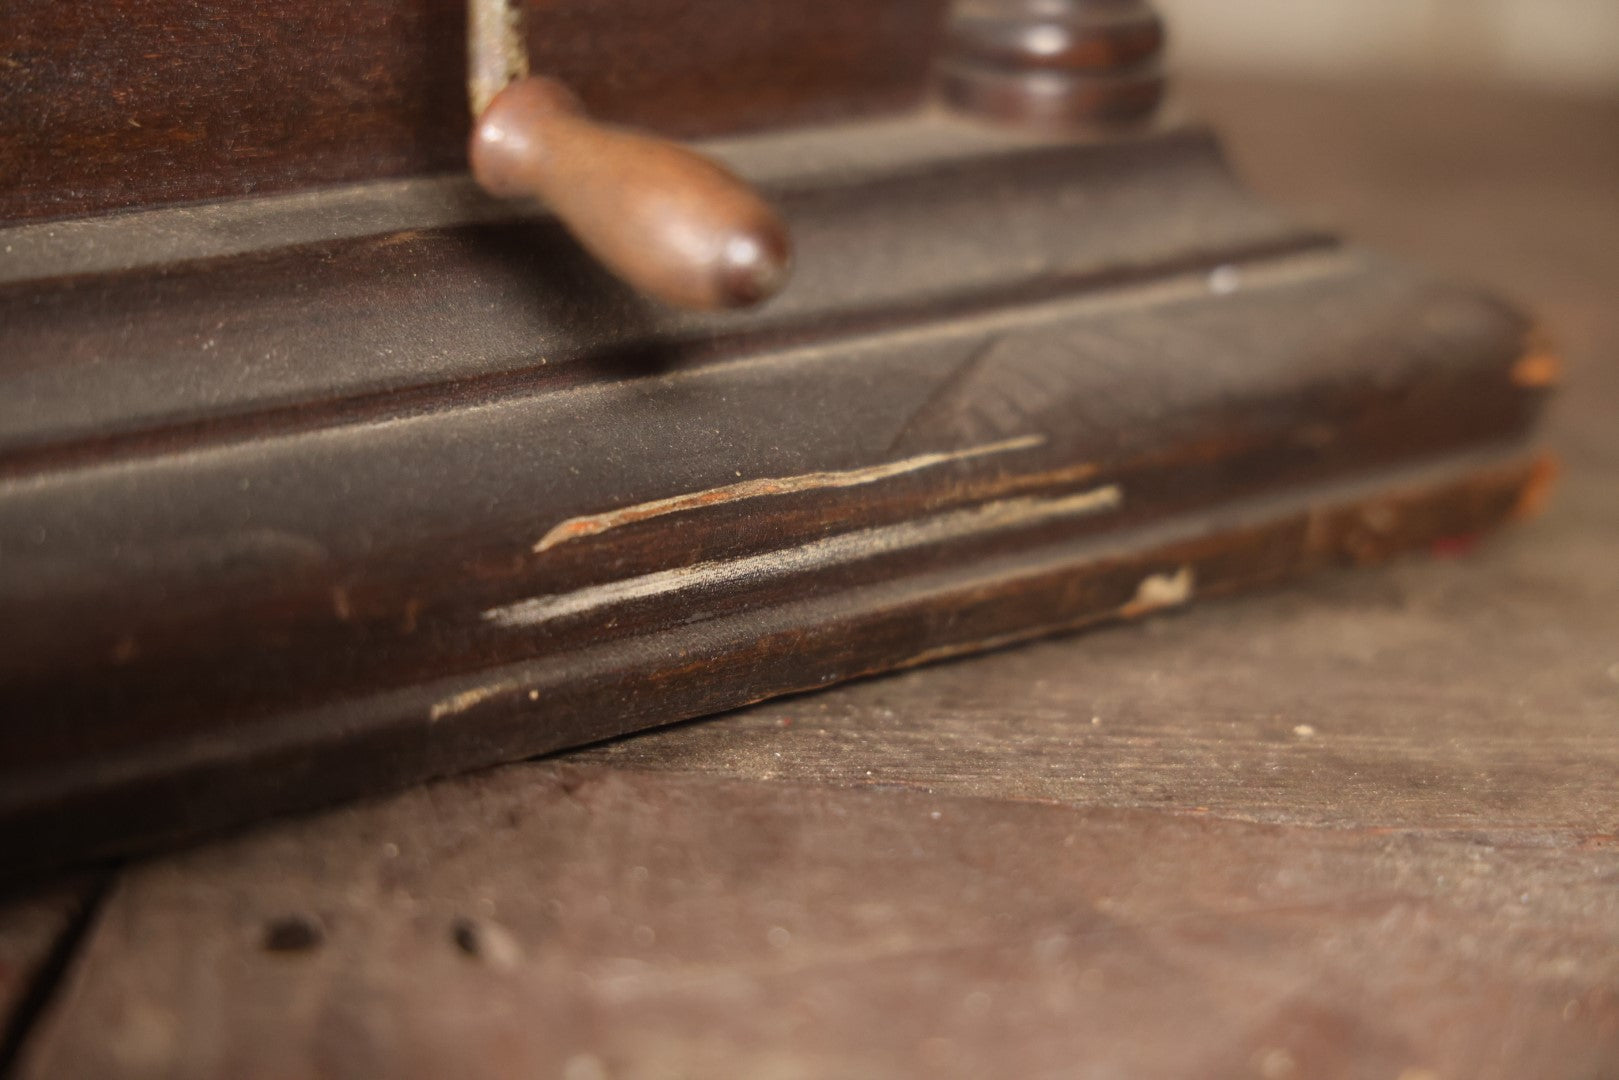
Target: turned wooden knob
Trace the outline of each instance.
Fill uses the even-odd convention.
[[[1136,123],[1149,117],[1160,107],[1166,89],[1161,59],[1165,43],[1164,24],[1146,0],[961,0],[953,12],[939,79],[943,100],[959,111],[993,121],[1049,127],[1090,127]]]
[[[554,80],[532,75],[512,83],[494,95],[475,123],[470,150],[472,173],[482,188],[502,198],[535,198],[548,206],[586,249],[621,278],[646,294],[677,306],[706,310],[751,306],[772,297],[784,286],[791,262],[788,232],[777,214],[751,187],[717,163],[672,142],[592,122],[570,90]]]

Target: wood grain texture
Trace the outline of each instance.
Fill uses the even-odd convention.
[[[465,5],[459,0],[377,0],[263,9],[195,0],[133,0],[99,8],[41,0],[10,0],[0,16],[0,221],[85,214],[162,203],[300,189],[323,184],[464,169],[468,114],[465,81]],[[599,117],[683,136],[834,119],[898,110],[921,99],[942,17],[942,0],[873,4],[863,0],[790,0],[766,4],[740,0],[550,0],[530,4],[533,68],[563,79]]]
[[[581,743],[880,670],[1155,606],[1166,588],[1201,597],[1267,582],[1341,558],[1371,558],[1500,523],[1539,481],[1523,443],[1551,387],[1517,380],[1529,324],[1508,305],[1293,229],[1240,191],[1206,132],[1184,128],[1111,143],[983,139],[957,123],[917,117],[860,167],[776,163],[785,209],[803,241],[803,275],[779,304],[753,316],[660,314],[609,283],[549,221],[347,237],[83,275],[14,279],[0,293],[17,348],[0,358],[0,532],[0,618],[31,628],[0,654],[11,711],[0,720],[0,847],[11,864],[86,856]],[[776,154],[807,156],[792,138]]]
[[[1596,1080],[1619,1052],[1619,863],[1612,846],[1548,847],[1540,835],[1482,840],[1363,828],[1310,830],[1123,809],[1089,809],[923,792],[757,783],[591,767],[528,765],[443,784],[127,873],[20,1075],[144,1078],[508,1075],[660,1077],[943,1077],[1121,1075],[1149,1078],[1436,1076],[1490,1080],[1541,1074]]]
[[[725,719],[585,752],[581,759],[632,768],[1031,800],[1086,807],[1129,807],[1325,829],[1351,823],[1507,843],[1526,830],[1562,847],[1611,849],[1619,820],[1619,614],[1619,580],[1600,568],[1618,535],[1619,483],[1589,484],[1573,479],[1548,520],[1513,531],[1465,557],[1419,559],[1365,576],[1329,576],[1274,597],[1238,601],[1087,639],[1035,645],[978,661],[894,676],[826,694],[757,707]]]
[[[1608,195],[1619,180],[1618,102],[1547,100],[1475,89],[1376,89],[1202,80],[1193,94],[1231,135],[1233,156],[1261,190],[1311,219],[1524,297],[1561,339],[1574,387],[1553,409],[1547,436],[1567,465],[1561,491],[1543,519],[1479,548],[1445,547],[1442,559],[1409,562],[1071,642],[1058,642],[777,704],[589,752],[591,760],[744,777],[923,786],[943,791],[1212,813],[1261,822],[1331,826],[1354,823],[1481,834],[1550,828],[1562,844],[1607,846],[1619,825],[1619,579],[1609,554],[1619,545],[1619,323],[1609,299],[1619,284],[1619,209]]]
[[[25,1076],[496,1075],[524,1068],[582,1076],[1155,1076],[1606,1080],[1619,1067],[1619,928],[1615,717],[1619,715],[1619,363],[1616,107],[1452,92],[1202,84],[1196,96],[1227,119],[1240,157],[1260,184],[1402,252],[1465,270],[1532,299],[1562,336],[1575,386],[1555,410],[1550,436],[1568,465],[1564,493],[1541,520],[1472,551],[1341,576],[1176,617],[876,680],[642,737],[570,763],[513,766],[269,829],[131,871],[32,1042]],[[319,928],[319,948],[265,953],[266,929],[300,918]]]

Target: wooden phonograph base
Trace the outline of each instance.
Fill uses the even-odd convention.
[[[759,311],[687,314],[642,298],[599,267],[552,216],[485,196],[460,177],[415,176],[69,219],[13,220],[0,234],[0,627],[0,858],[13,869],[113,852],[1049,633],[1162,611],[1344,561],[1365,562],[1475,534],[1535,509],[1552,474],[1529,435],[1557,368],[1522,315],[1492,298],[1298,228],[1242,191],[1208,131],[1170,117],[1110,130],[1049,124],[1056,94],[1044,69],[1028,77],[1035,124],[1016,123],[996,25],[959,28],[943,97],[886,113],[710,140],[701,146],[766,195],[792,231],[797,253],[793,284]],[[1105,108],[1135,112],[1156,84],[1131,55]]]

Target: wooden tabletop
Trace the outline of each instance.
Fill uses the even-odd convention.
[[[1192,82],[1183,96],[1225,126],[1238,162],[1262,193],[1365,242],[1488,283],[1534,307],[1563,344],[1570,371],[1548,435],[1568,466],[1559,497],[1545,517],[1487,543],[1147,622],[886,677],[554,758],[453,780],[16,895],[0,913],[0,1069],[29,1077],[955,1077],[1611,1077],[1619,1074],[1619,327],[1619,104],[1402,87],[1356,90]]]

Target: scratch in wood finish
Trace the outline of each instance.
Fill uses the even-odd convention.
[[[593,586],[562,594],[547,595],[483,611],[483,620],[504,628],[530,627],[627,603],[659,596],[814,569],[1043,522],[1115,510],[1122,505],[1123,491],[1117,484],[1056,498],[1022,498],[1005,500],[903,524],[877,527],[817,540],[791,548],[731,559],[709,561]]]
[[[446,717],[464,712],[490,699],[520,689],[519,684],[513,681],[507,680],[486,686],[474,688],[457,694],[433,705],[429,713],[429,720],[435,722]]]
[[[1134,618],[1154,612],[1187,604],[1193,598],[1195,587],[1195,572],[1191,566],[1183,566],[1173,574],[1166,573],[1150,575],[1141,582],[1133,599],[1118,610],[1121,617]]]
[[[531,548],[538,555],[558,545],[657,517],[756,498],[859,486],[950,463],[1037,447],[1046,443],[1044,435],[1031,435],[957,451],[931,453],[879,465],[850,470],[817,472],[789,477],[756,479],[647,502],[599,514],[571,518],[555,526]]]
[[[889,452],[896,452],[917,431],[938,430],[948,410],[948,403],[959,397],[963,386],[974,376],[984,362],[1010,334],[996,333],[972,348],[911,416],[890,445]]]

